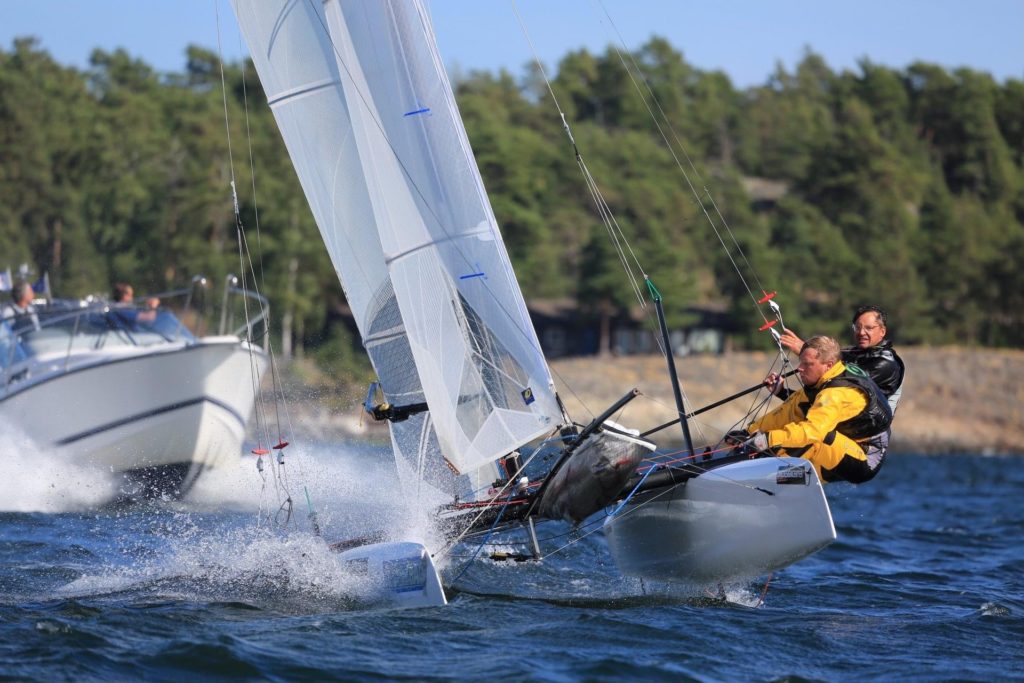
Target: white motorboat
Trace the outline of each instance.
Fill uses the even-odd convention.
[[[89,300],[57,300],[36,307],[35,319],[8,319],[0,322],[0,416],[44,448],[54,447],[75,464],[93,466],[125,477],[124,492],[133,495],[183,495],[205,469],[238,462],[248,421],[267,362],[265,351],[244,339],[260,318],[232,334],[196,337],[168,307],[153,309]],[[266,315],[266,301],[261,298],[260,319]],[[186,306],[182,316],[195,317]],[[259,296],[234,288],[238,294]]]

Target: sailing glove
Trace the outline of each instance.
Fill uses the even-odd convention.
[[[724,437],[724,442],[733,445],[739,445],[747,441],[751,437],[748,431],[744,429],[730,430]]]
[[[768,448],[768,440],[767,435],[763,432],[757,431],[749,439],[744,442],[744,445],[757,452],[765,452]]]

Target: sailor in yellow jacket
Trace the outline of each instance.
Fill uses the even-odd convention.
[[[842,480],[858,483],[869,480],[872,474],[861,442],[886,429],[893,417],[883,393],[866,374],[855,365],[846,366],[840,360],[840,348],[837,340],[824,336],[817,336],[807,340],[802,349],[797,373],[804,388],[789,396],[782,405],[749,425],[748,430],[752,435],[748,442],[758,450],[770,449],[778,454],[805,458],[813,464],[823,482]]]

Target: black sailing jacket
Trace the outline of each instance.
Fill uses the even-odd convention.
[[[857,347],[850,347],[842,350],[841,357],[843,362],[855,364],[865,371],[884,393],[888,397],[892,396],[902,384],[904,378],[905,366],[902,360],[893,349],[891,340],[885,339],[877,345],[864,349]]]

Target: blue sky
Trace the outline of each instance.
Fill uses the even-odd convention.
[[[725,70],[739,88],[763,83],[778,62],[791,70],[808,45],[834,69],[855,69],[860,58],[900,69],[918,59],[950,67],[967,66],[994,74],[997,79],[1024,78],[1024,0],[517,0],[515,5],[543,62],[552,67],[567,50],[583,47],[599,52],[620,33],[631,50],[655,33],[665,37],[697,68]],[[221,43],[226,60],[236,59],[244,52],[227,0],[0,0],[0,46],[9,51],[14,36],[35,35],[57,60],[83,68],[93,47],[124,48],[161,71],[180,71],[185,64],[184,49],[191,42],[217,50],[219,13]],[[429,0],[440,47],[449,68],[497,70],[503,66],[518,75],[533,54],[514,15],[512,0]],[[606,20],[606,9],[615,27]]]

